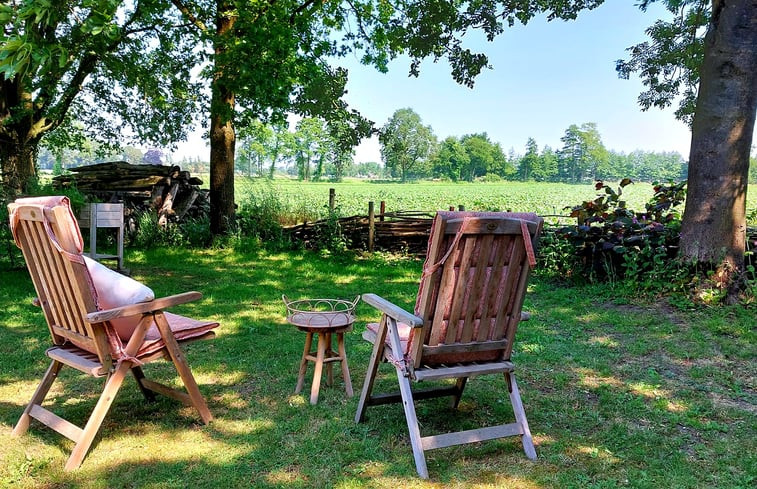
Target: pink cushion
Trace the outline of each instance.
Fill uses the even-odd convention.
[[[220,325],[217,322],[203,321],[193,319],[168,312],[164,312],[165,317],[177,341],[187,340],[192,338],[196,338],[205,334]],[[157,327],[154,322],[148,330],[143,343],[136,357],[142,357],[158,351],[164,347],[164,343]]]
[[[103,310],[155,300],[155,294],[150,288],[139,282],[117,272],[84,255],[84,260],[90,274],[97,296],[99,309]],[[121,340],[125,342],[130,338],[140,319],[139,315],[130,317],[114,319],[110,321]]]
[[[51,209],[57,206],[64,206],[69,212],[71,219],[67,221],[66,225],[56,233],[56,237],[62,248],[69,253],[81,253],[83,249],[83,239],[68,198],[64,196],[46,196],[42,197],[19,198],[14,201],[15,204],[20,206],[31,205]],[[11,227],[14,233],[14,238],[19,245],[16,235],[14,218],[11,214]]]
[[[407,353],[407,345],[412,329],[410,326],[404,323],[398,322],[398,331],[402,348],[402,353]],[[374,333],[378,335],[379,323],[367,323],[366,328]],[[389,334],[386,338],[385,343],[390,346]]]

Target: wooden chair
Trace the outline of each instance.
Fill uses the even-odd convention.
[[[16,242],[22,251],[37,294],[36,304],[41,307],[54,345],[45,352],[52,362],[12,432],[16,437],[25,434],[33,417],[76,443],[65,467],[66,471],[78,468],[90,447],[126,375],[132,372],[144,396],[151,401],[155,392],[175,398],[196,409],[205,424],[213,419],[180,347],[180,343],[214,336],[215,322],[198,321],[166,312],[166,308],[199,299],[201,294],[194,291],[155,300],[151,290],[139,283],[110,270],[82,255],[82,237],[66,197],[48,197],[42,198],[20,199],[9,205],[11,228]],[[43,407],[42,403],[63,366],[71,367],[91,376],[105,378],[103,391],[84,427],[80,428]],[[186,392],[168,387],[145,378],[140,366],[161,358],[171,359],[186,388]],[[132,293],[132,297],[117,297],[125,291]]]
[[[511,436],[520,436],[527,458],[536,459],[536,453],[515,379],[511,353],[518,323],[527,315],[521,311],[530,268],[535,265],[534,248],[544,220],[532,214],[454,212],[438,212],[433,222],[414,315],[374,294],[363,294],[363,300],[383,313],[380,323],[368,325],[363,337],[374,345],[358,406],[355,421],[362,422],[368,406],[399,402],[403,404],[417,471],[422,478],[429,478],[424,451],[433,449]],[[430,436],[421,436],[413,400],[452,395],[452,408],[457,407],[468,379],[479,374],[504,374],[515,418],[514,423]],[[395,367],[399,384],[399,393],[371,394],[379,365],[383,359]],[[417,391],[412,390],[410,381],[456,379],[456,384]]]

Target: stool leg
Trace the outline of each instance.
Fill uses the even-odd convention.
[[[322,333],[318,333],[318,338],[317,357],[314,371],[313,384],[312,382],[310,402],[313,405],[317,404],[319,393],[322,373],[326,348],[326,334]]]
[[[298,379],[295,391],[295,393],[300,393],[304,385],[304,379],[307,368],[307,357],[310,353],[311,348],[312,344],[312,338],[313,334],[307,331],[305,345],[303,355],[300,363]]]
[[[332,336],[330,332],[326,332],[326,356],[329,357],[333,356],[334,354],[332,347]],[[327,379],[327,386],[333,386],[334,380],[332,362],[326,363]]]
[[[348,397],[352,397],[354,394],[352,386],[346,353],[344,338],[344,333],[337,333],[337,338],[339,355],[341,359],[341,363],[342,373],[345,385],[346,392]]]

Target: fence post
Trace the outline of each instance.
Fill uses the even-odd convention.
[[[383,222],[385,218],[384,213],[385,215],[386,206],[386,202],[382,200],[380,202],[379,221]]]
[[[332,214],[333,213],[335,206],[335,189],[330,187],[329,192],[329,210]]]
[[[374,202],[369,200],[368,205],[368,218],[369,222],[368,239],[368,251],[372,253],[374,246],[375,220]]]

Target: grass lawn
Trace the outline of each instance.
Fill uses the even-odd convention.
[[[538,461],[527,461],[517,438],[427,452],[431,482],[417,479],[401,406],[393,405],[369,408],[366,423],[354,424],[357,397],[346,399],[338,368],[334,388],[322,387],[318,406],[308,405],[307,394],[293,395],[305,335],[285,323],[281,297],[350,297],[372,291],[412,309],[421,263],[417,260],[388,257],[327,257],[310,253],[274,253],[253,248],[245,252],[226,250],[156,250],[127,253],[127,266],[160,296],[193,289],[203,292],[204,300],[177,308],[177,312],[222,322],[216,340],[189,345],[187,357],[216,418],[209,426],[202,425],[194,412],[167,398],[146,404],[129,376],[80,471],[62,472],[73,443],[34,422],[27,436],[12,439],[11,430],[48,364],[43,353],[49,342],[42,315],[31,303],[34,292],[25,270],[0,272],[0,486],[17,488],[226,487],[298,488],[475,488],[628,487],[719,488],[754,487],[757,475],[757,419],[755,311],[738,307],[680,311],[665,301],[639,304],[609,299],[601,287],[563,287],[534,276],[526,305],[534,317],[521,325],[514,355],[521,392],[537,447]],[[510,420],[512,415],[504,380],[497,375],[471,380],[458,412],[449,410],[445,399],[420,402],[418,411],[424,433]],[[82,425],[93,406],[101,383],[65,369],[47,404],[72,421]],[[360,391],[371,346],[359,337],[366,321],[377,318],[367,306],[361,304],[355,331],[347,336],[347,350],[355,391]],[[175,378],[170,363],[147,365],[146,373],[165,380]],[[393,370],[385,365],[380,383],[388,388],[397,385]]]

